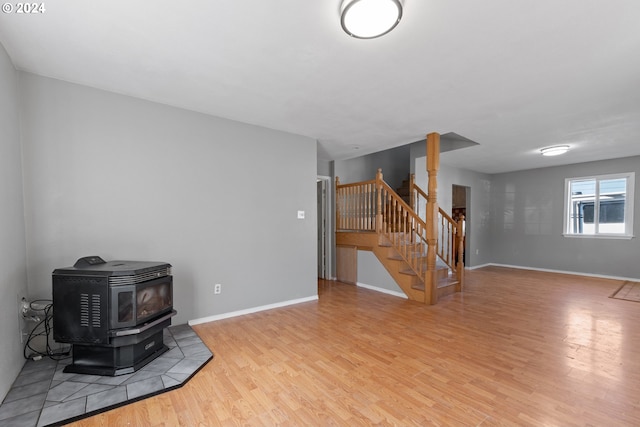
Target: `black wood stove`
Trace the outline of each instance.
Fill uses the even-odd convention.
[[[73,361],[63,371],[83,374],[117,376],[134,372],[169,349],[163,342],[163,329],[171,325],[171,317],[177,313],[173,308],[173,283],[170,264],[161,262],[127,261],[114,261],[106,262],[98,256],[80,258],[72,267],[56,269],[52,274],[53,290],[53,329],[55,341],[72,344]]]

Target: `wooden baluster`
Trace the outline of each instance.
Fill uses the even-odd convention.
[[[395,243],[395,236],[393,233],[394,229],[395,213],[395,205],[393,200],[390,194],[388,196],[389,203],[389,207],[390,211],[389,212],[390,216],[389,221],[389,232]]]
[[[452,231],[453,229],[450,223],[447,220],[447,241],[446,239],[447,245],[447,261],[452,265],[454,265],[454,263],[449,261],[452,261],[453,257],[453,248],[451,239],[452,237]]]
[[[398,245],[402,250],[403,255],[406,256],[406,244],[404,247],[403,244],[401,231],[402,215],[402,211],[400,206],[396,197],[394,197],[394,201],[396,206],[396,219],[395,230],[397,238]]]
[[[387,193],[385,191],[384,194],[384,208],[385,212],[384,219],[384,233],[388,233],[389,229],[390,213],[390,207]]]
[[[445,235],[444,234],[444,218],[440,216],[439,219],[440,224],[439,231],[441,236]],[[442,239],[439,239],[438,244],[438,255],[443,258],[443,244]]]
[[[446,236],[446,219],[443,217],[441,217],[441,221],[442,227],[441,233],[438,236],[438,244],[440,248],[441,254],[442,255],[440,255],[442,259],[446,260],[446,243],[447,245]]]
[[[356,189],[355,187],[351,187],[351,194],[350,198],[351,204],[351,228],[353,229],[357,229],[357,214]]]
[[[357,221],[357,228],[358,230],[362,230],[363,226],[362,219],[362,205],[361,194],[362,196],[361,186],[357,186],[359,187],[356,187],[356,205],[357,217],[356,215]]]
[[[424,277],[426,272],[426,263],[423,262],[422,258],[428,248],[426,247],[423,239],[425,232],[424,228],[420,224],[419,231],[419,239],[421,243],[420,252],[420,267],[421,277]]]
[[[440,229],[438,235],[438,252],[440,257],[444,257],[444,245],[441,236],[443,236],[444,228],[444,222],[442,218],[440,220]]]
[[[358,191],[357,186],[353,186],[355,187],[352,187],[352,205],[353,209],[352,216],[352,225],[355,230],[358,230],[358,199],[357,194],[358,196]]]
[[[348,193],[347,195],[349,209],[348,207],[348,217],[347,217],[349,229],[353,229],[353,187],[348,187]]]
[[[361,198],[362,194],[361,186],[356,187],[357,192],[356,197],[357,224],[357,228],[358,230],[362,230],[363,229],[363,225],[362,218],[363,220],[362,206],[362,202]]]
[[[410,184],[409,182],[410,188],[410,206],[414,211],[415,213],[416,209],[416,205],[415,188],[415,174],[410,174]]]
[[[372,202],[371,208],[372,226],[372,230],[375,230],[376,224],[376,217],[377,213],[376,209],[377,205],[377,196],[378,192],[374,183],[372,189],[372,193],[371,204]]]
[[[377,200],[376,203],[377,204],[376,209],[376,230],[379,234],[382,230],[382,182],[383,178],[382,169],[378,169],[376,175]]]
[[[411,248],[410,244],[410,240],[408,237],[408,226],[407,228],[408,220],[408,213],[403,207],[403,237],[405,245],[407,249],[407,257],[410,256],[412,248]]]
[[[415,265],[417,273],[420,274],[421,263],[420,260],[419,255],[421,252],[421,244],[417,243],[419,242],[416,235],[418,230],[418,224],[412,224],[412,229],[411,233],[412,237],[412,242],[414,245],[413,260],[413,264]]]
[[[371,230],[373,229],[372,225],[373,225],[372,215],[373,209],[371,209],[371,207],[373,203],[373,195],[375,194],[373,190],[373,187],[370,183],[367,187],[368,191],[367,196],[367,230]]]
[[[361,226],[360,219],[361,221],[360,206],[360,188],[361,187],[358,186],[354,187],[354,196],[355,218],[355,226],[357,230],[361,230]]]
[[[341,192],[342,204],[342,209],[341,216],[342,220],[343,228],[346,229],[348,228],[348,224],[347,220],[348,216],[348,200],[347,198],[348,188],[343,188]]]
[[[342,229],[344,228],[342,215],[343,215],[343,209],[344,209],[342,197],[342,189],[340,189],[338,195],[336,199],[336,221],[338,229]]]
[[[368,232],[370,229],[370,212],[369,208],[370,192],[370,184],[367,184],[365,188],[365,227]]]
[[[369,216],[368,209],[369,190],[369,186],[367,183],[363,188],[363,228],[368,231],[369,230],[368,221],[368,214]]]
[[[379,194],[378,188],[377,187],[373,189],[375,190],[374,196],[373,203],[372,209],[373,207],[372,215],[373,213],[373,228],[375,229],[377,221],[377,217],[378,213],[377,208],[377,202]],[[375,187],[375,183],[374,186]]]
[[[349,211],[350,207],[349,194],[349,187],[344,188],[344,214],[345,228],[348,229],[350,225],[349,219],[350,215]]]
[[[370,186],[369,184],[365,184],[364,189],[363,204],[364,214],[363,212],[364,224],[364,229],[368,231],[369,229],[369,204],[370,190]]]
[[[355,190],[353,186],[351,186],[350,189],[350,226],[352,230],[355,229],[356,225],[355,206]]]
[[[351,225],[355,231],[358,229],[358,187],[351,187]]]
[[[366,210],[365,206],[366,196],[366,186],[364,185],[359,187],[360,189],[359,199],[360,219],[360,228],[361,230],[365,230],[367,229],[366,224]]]
[[[358,211],[357,198],[357,187],[352,187],[352,197],[351,195],[352,203],[352,225],[353,229],[357,230],[358,228],[358,216],[357,209]]]
[[[396,242],[397,244],[397,235],[395,232],[397,229],[397,202],[390,194],[389,196],[392,203],[392,223],[391,232],[393,233]]]
[[[391,194],[385,193],[387,197],[387,203],[386,203],[388,211],[387,214],[386,223],[387,221],[386,227],[390,237],[390,238],[394,239],[392,234],[393,230],[392,226],[393,222],[394,210],[393,204],[390,195]]]
[[[369,228],[370,230],[374,230],[375,218],[374,214],[375,210],[373,209],[375,200],[374,198],[375,196],[375,186],[371,184],[369,186],[369,192],[370,192],[368,200],[369,204]]]
[[[371,230],[371,208],[370,210],[371,203],[370,205],[371,199],[371,184],[367,184],[367,188],[366,189],[367,193],[366,198],[366,206],[367,226],[367,230]]]
[[[378,198],[380,199],[379,212],[381,219],[380,224],[381,228],[381,232],[385,232],[385,226],[384,224],[386,220],[387,210],[385,197],[382,191],[379,187],[378,192]]]
[[[447,259],[450,265],[455,266],[454,256],[455,250],[454,244],[455,234],[455,230],[452,224],[447,221]]]
[[[402,232],[403,230],[402,228],[404,211],[402,207],[397,198],[393,197],[396,201],[397,209],[397,230],[399,242],[399,244],[403,246],[403,248],[405,251],[405,257],[406,255],[406,246],[404,240],[404,236]]]
[[[456,286],[456,291],[460,293],[463,289],[464,281],[464,260],[463,262],[464,254],[464,222],[465,218],[464,215],[460,215],[457,224],[458,245],[457,256],[458,260],[456,270],[456,274],[458,283]]]
[[[446,230],[446,223],[445,219],[441,216],[441,234],[439,234],[438,244],[440,248],[441,253],[440,256],[441,258],[446,259],[446,254],[445,250],[446,242],[445,236]]]

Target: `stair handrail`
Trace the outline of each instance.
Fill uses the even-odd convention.
[[[378,173],[379,178],[378,184],[380,199],[379,223],[382,227],[377,230],[392,246],[395,250],[409,266],[414,273],[423,279],[426,285],[427,265],[425,261],[427,246],[427,225],[399,195],[382,178],[381,169]]]

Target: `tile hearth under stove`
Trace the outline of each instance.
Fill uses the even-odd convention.
[[[189,325],[177,325],[164,329],[164,344],[170,349],[134,373],[117,376],[88,375],[62,372],[72,360],[55,361],[47,358],[39,361],[28,360],[0,407],[0,424],[4,427],[40,427],[61,425],[181,387],[213,358],[213,354],[206,346]]]

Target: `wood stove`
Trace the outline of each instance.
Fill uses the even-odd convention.
[[[55,341],[72,344],[73,361],[63,371],[83,374],[116,376],[134,372],[169,349],[163,342],[163,329],[171,325],[171,317],[177,313],[173,308],[173,281],[170,264],[161,262],[129,261],[105,261],[96,255],[79,259],[72,267],[55,269],[52,275],[53,291],[53,336]]]

